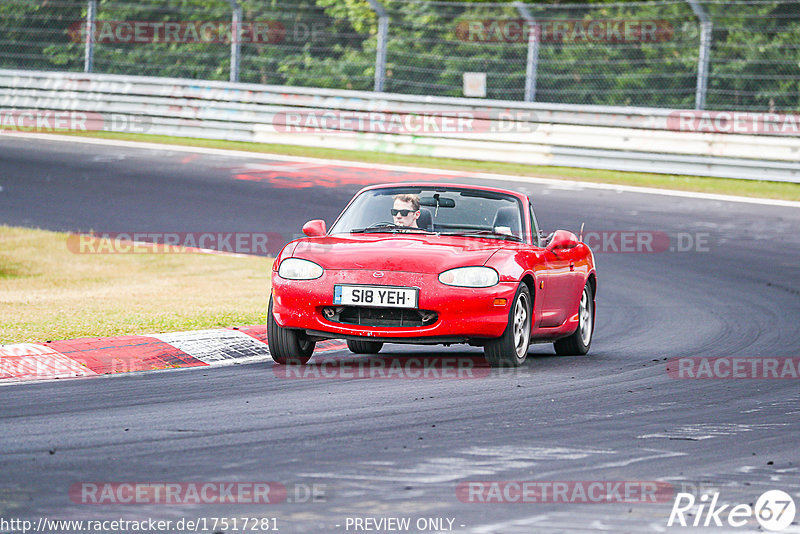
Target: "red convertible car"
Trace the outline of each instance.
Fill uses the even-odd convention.
[[[268,342],[274,362],[304,364],[311,358],[316,341],[333,338],[345,339],[352,353],[376,354],[384,343],[443,344],[466,343],[482,347],[490,366],[519,366],[525,361],[530,343],[552,342],[558,355],[580,355],[588,352],[594,328],[596,277],[593,254],[573,233],[558,229],[547,238],[540,232],[529,197],[516,192],[488,187],[429,183],[425,184],[390,184],[366,187],[357,193],[328,231],[323,220],[311,220],[302,228],[307,237],[288,243],[274,261],[268,317]]]

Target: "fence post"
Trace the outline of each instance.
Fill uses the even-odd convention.
[[[524,102],[531,102],[535,101],[537,78],[539,47],[539,33],[535,18],[531,14],[527,7],[524,3],[517,1],[514,4],[520,14],[525,20],[528,33],[527,64],[524,97]]]
[[[368,0],[371,7],[378,17],[378,25],[377,44],[375,68],[374,89],[375,92],[384,92],[386,62],[386,52],[388,37],[389,18],[388,13],[381,3],[377,0]]]
[[[97,0],[88,0],[87,17],[86,16],[85,46],[84,73],[91,73],[93,70],[93,62],[95,38],[95,25],[97,5]]]
[[[696,92],[695,109],[700,110],[705,109],[708,81],[708,74],[712,36],[713,24],[707,13],[697,0],[686,0],[692,9],[701,22],[701,29]]]
[[[239,82],[239,77],[241,50],[241,28],[243,13],[242,8],[237,0],[229,0],[232,10],[231,36],[230,73],[230,82]]]

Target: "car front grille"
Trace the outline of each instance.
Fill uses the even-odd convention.
[[[434,312],[424,310],[397,308],[379,308],[351,306],[325,308],[327,312],[322,315],[329,321],[347,324],[380,327],[419,327],[428,326],[436,322],[439,316]]]

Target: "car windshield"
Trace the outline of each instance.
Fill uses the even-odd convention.
[[[521,203],[517,197],[507,194],[473,189],[457,188],[392,187],[366,191],[356,197],[330,229],[330,234],[353,233],[402,233],[411,232],[422,233],[433,232],[442,234],[463,235],[467,237],[484,237],[520,241],[524,239]],[[399,224],[410,219],[396,219],[398,210],[392,208],[412,206],[407,195],[420,200],[419,215],[415,222]]]

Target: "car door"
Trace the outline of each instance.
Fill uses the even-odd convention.
[[[575,269],[575,263],[583,256],[582,247],[576,247],[572,249],[553,251],[543,250],[541,257],[543,261],[543,266],[540,270],[537,279],[537,298],[541,304],[540,309],[539,327],[556,327],[562,324],[569,316],[577,295],[575,287],[582,275]],[[530,205],[531,228],[534,236],[538,236],[538,227],[532,205]]]
[[[542,248],[544,239],[540,236],[538,224],[532,204],[528,198],[530,232],[529,236],[533,248],[526,258],[530,269],[533,273],[536,283],[534,298],[534,328],[552,326],[555,303],[548,295],[553,267],[548,259],[552,254]]]
[[[567,320],[576,302],[576,280],[582,275],[575,270],[575,263],[582,253],[576,248],[556,251],[545,251],[546,273],[544,292],[546,307],[543,311],[541,327],[557,327]]]

